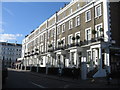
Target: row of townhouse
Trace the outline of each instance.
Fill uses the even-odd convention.
[[[97,70],[95,74],[94,72],[94,77],[105,76],[105,69],[106,69],[110,72],[116,68],[112,68],[115,66],[116,62],[119,62],[118,58],[119,58],[120,47],[120,43],[119,41],[120,37],[119,24],[118,26],[119,20],[119,12],[118,14],[119,3],[112,3],[107,1],[109,0],[89,0],[89,2],[83,2],[83,0],[74,0],[69,3],[69,4],[64,6],[64,8],[60,9],[61,10],[55,13],[55,14],[44,22],[37,28],[30,33],[29,35],[25,36],[25,40],[24,38],[22,45],[22,50],[23,66],[28,67],[32,66],[37,67],[53,67],[70,68],[74,67],[78,68],[82,68],[81,67],[82,62],[86,62],[87,68],[87,74],[91,71]],[[115,62],[115,64],[112,63]]]

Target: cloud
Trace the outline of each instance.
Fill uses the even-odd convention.
[[[4,7],[3,6],[3,10],[5,10],[9,15],[14,16],[13,12],[10,10]]]
[[[18,37],[22,37],[24,35],[20,34],[0,34],[0,42],[5,42],[11,40],[17,40]]]

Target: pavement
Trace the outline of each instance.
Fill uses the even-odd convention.
[[[50,74],[47,75],[44,73],[30,72],[29,70],[25,71],[27,70],[16,70],[19,72],[20,71],[24,72],[28,72],[33,75],[40,77],[42,77],[52,79],[61,81],[71,83],[73,83],[77,85],[81,88],[116,88],[120,89],[120,84],[118,84],[118,80],[120,83],[120,80],[116,79],[113,79],[111,80],[109,86],[106,80],[106,78],[89,78],[85,80],[83,80],[79,77],[77,80],[76,78],[74,79],[71,77],[67,77],[63,76],[59,77],[58,75],[48,75]]]

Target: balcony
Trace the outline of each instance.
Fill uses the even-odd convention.
[[[97,42],[104,42],[104,37],[100,37],[96,38],[92,38],[91,40],[89,40],[86,41],[85,39],[82,43],[81,41],[81,45],[86,45],[91,44]]]
[[[53,48],[49,48],[48,51],[49,52],[53,52],[55,50]]]

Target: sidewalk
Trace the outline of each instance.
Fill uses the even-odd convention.
[[[90,78],[86,80],[81,80],[80,77],[78,79],[74,78],[76,79],[72,79],[72,77],[66,77],[62,76],[60,77],[56,75],[47,75],[43,73],[31,72],[30,73],[30,74],[35,75],[41,77],[52,79],[53,79],[66,82],[74,84],[78,84],[80,88],[120,88],[120,85],[118,85],[117,79],[112,79],[110,85],[108,85],[106,79],[104,78],[93,78],[95,79],[91,78]]]

